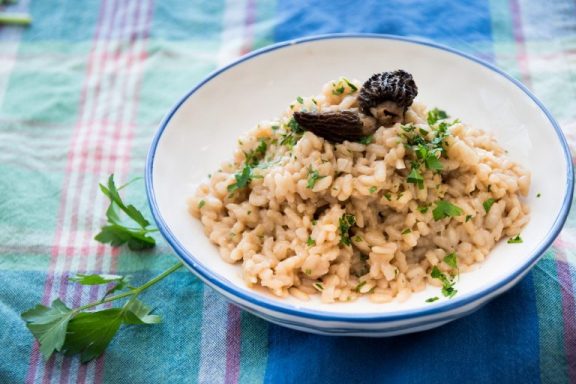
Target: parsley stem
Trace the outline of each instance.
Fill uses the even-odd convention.
[[[183,266],[182,262],[179,262],[157,276],[142,285],[131,290],[123,293],[112,296],[106,297],[101,300],[91,303],[85,305],[74,309],[75,312],[80,312],[87,309],[109,302],[115,301],[129,296],[137,296],[143,291],[157,283],[163,279]]]
[[[14,25],[27,26],[31,24],[31,20],[30,16],[26,14],[16,13],[0,13],[0,25]]]

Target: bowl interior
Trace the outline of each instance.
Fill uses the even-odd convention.
[[[333,313],[382,314],[441,305],[443,299],[433,304],[424,303],[427,297],[440,296],[438,288],[429,287],[426,291],[415,294],[404,303],[374,304],[365,299],[353,303],[323,304],[316,300],[304,302],[292,298],[279,299],[261,290],[256,291],[245,286],[239,265],[230,265],[221,259],[215,246],[208,241],[199,222],[187,214],[186,198],[194,193],[196,185],[224,161],[230,159],[238,137],[262,120],[276,118],[296,97],[319,94],[323,83],[341,76],[363,80],[377,72],[401,68],[413,74],[419,88],[418,100],[430,106],[445,109],[452,116],[495,135],[499,143],[509,151],[509,156],[532,172],[532,186],[527,201],[532,211],[532,217],[522,234],[523,244],[509,244],[502,240],[477,270],[462,275],[457,285],[459,292],[452,302],[457,302],[474,293],[489,288],[508,276],[519,272],[535,259],[535,251],[548,243],[552,235],[551,230],[562,211],[564,201],[570,189],[567,176],[570,170],[562,140],[545,114],[531,97],[504,76],[481,64],[454,53],[431,46],[393,39],[351,37],[309,41],[287,46],[254,56],[219,73],[190,94],[167,120],[149,164],[152,168],[150,181],[156,201],[155,214],[185,251],[191,265],[201,265],[222,281],[240,291],[267,299],[292,308],[306,308]]]

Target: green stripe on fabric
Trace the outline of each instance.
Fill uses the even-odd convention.
[[[49,257],[46,253],[50,250],[53,241],[63,175],[57,172],[44,172],[40,169],[25,168],[9,163],[0,163],[0,174],[2,178],[0,184],[0,195],[2,199],[0,206],[2,220],[0,222],[0,249],[4,248],[10,255],[19,256],[5,258],[1,265],[1,269],[24,268],[23,263],[27,263],[24,255],[33,255],[37,263],[32,270],[47,270]]]
[[[263,1],[251,0],[256,3],[255,6],[256,17],[255,24],[251,27],[254,28],[254,35],[253,48],[256,49],[261,48],[274,43],[274,24],[272,21],[276,15],[276,0]]]
[[[263,382],[267,365],[268,347],[268,328],[269,326],[267,322],[246,312],[242,311],[241,318],[241,355],[239,383],[259,383]]]
[[[567,372],[566,369],[567,365],[565,353],[564,330],[562,311],[562,303],[560,288],[558,282],[556,263],[554,259],[554,251],[551,249],[546,252],[544,257],[531,272],[534,280],[537,312],[538,312],[540,347],[540,369],[542,382],[547,383],[563,383],[568,382]]]

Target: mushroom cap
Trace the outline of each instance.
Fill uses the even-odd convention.
[[[390,72],[385,72],[372,75],[363,85],[360,91],[358,98],[360,109],[364,114],[371,115],[370,109],[384,102],[389,101],[393,102],[404,109],[411,105],[418,93],[418,89],[411,74],[403,70],[397,70]]]

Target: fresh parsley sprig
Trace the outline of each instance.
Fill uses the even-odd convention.
[[[137,287],[130,285],[130,276],[106,274],[77,274],[68,281],[88,286],[101,285],[112,285],[99,300],[76,308],[70,308],[59,298],[54,300],[50,306],[40,304],[20,314],[27,327],[39,343],[42,355],[47,359],[55,352],[70,354],[80,354],[81,361],[85,363],[101,355],[122,325],[156,324],[162,321],[158,315],[151,314],[152,309],[137,298],[140,294],[183,266],[182,263],[177,263],[151,280]],[[129,184],[116,188],[113,175],[111,175],[106,186],[100,184],[100,189],[111,201],[106,213],[109,222],[94,239],[115,246],[126,244],[133,250],[146,249],[155,246],[155,240],[147,234],[156,231],[134,206],[125,204],[119,194],[120,190]],[[128,299],[122,306],[96,310],[92,308],[117,301],[123,299]],[[126,227],[120,219],[118,209],[124,213],[138,228]]]
[[[59,299],[55,299],[49,307],[39,304],[21,314],[28,328],[40,344],[40,351],[46,360],[55,352],[62,352],[68,354],[80,354],[83,364],[101,355],[122,325],[147,324],[156,324],[161,322],[160,316],[151,314],[152,309],[137,298],[144,291],[157,283],[181,267],[182,263],[178,263],[154,278],[138,287],[130,287],[129,290],[113,296],[108,296],[111,292],[125,288],[124,282],[127,281],[127,276],[95,275],[77,275],[69,280],[85,285],[100,285],[116,282],[115,286],[109,290],[103,298],[97,301],[72,309],[68,307]],[[125,298],[130,299],[121,307],[109,308],[96,311],[86,311],[95,307]]]
[[[116,187],[113,174],[108,177],[107,186],[99,184],[101,192],[109,198],[110,202],[106,214],[108,222],[94,238],[101,243],[107,243],[115,247],[127,244],[130,249],[137,251],[151,248],[155,246],[155,239],[147,234],[159,231],[155,228],[149,228],[150,224],[144,217],[141,212],[132,205],[126,205],[123,201],[119,193],[120,190],[128,185],[136,179],[118,188]],[[118,209],[124,213],[131,223],[126,224],[119,215]]]

